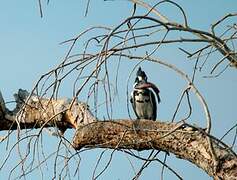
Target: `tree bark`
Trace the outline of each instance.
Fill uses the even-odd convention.
[[[11,111],[6,108],[4,100],[0,92],[0,130],[18,130],[28,128],[36,128],[57,127],[62,133],[68,128],[75,128],[76,132],[73,139],[73,147],[78,150],[84,147],[120,149],[131,149],[139,151],[153,149],[161,150],[175,154],[178,157],[189,161],[201,168],[208,174],[216,179],[229,179],[227,180],[237,179],[237,155],[225,145],[213,137],[213,145],[218,161],[218,167],[215,167],[209,147],[208,138],[208,134],[203,130],[184,123],[168,123],[156,121],[144,120],[123,120],[101,121],[97,121],[90,111],[88,106],[84,103],[76,100],[64,99],[53,99],[41,98],[24,90],[20,90],[14,95],[16,102],[16,108]]]
[[[217,170],[214,164],[209,147],[207,135],[204,130],[188,127],[187,124],[179,123],[167,123],[156,121],[157,122],[146,120],[115,120],[113,121],[100,121],[86,125],[77,129],[73,142],[74,148],[78,150],[84,147],[120,149],[131,149],[140,151],[145,150],[154,149],[161,150],[175,154],[179,158],[187,160],[201,168],[208,174],[216,179],[226,179],[230,180],[237,178],[237,159],[236,155],[217,143],[215,140],[213,143],[215,152],[216,152],[219,163]]]
[[[90,111],[86,103],[80,102],[76,99],[73,100],[64,98],[65,99],[52,99],[42,98],[34,94],[30,94],[25,90],[19,89],[18,93],[14,95],[16,103],[16,108],[11,111],[6,108],[4,100],[0,91],[0,130],[8,130],[41,128],[52,127],[56,127],[63,133],[68,128],[76,128],[83,125],[96,121],[96,120]]]

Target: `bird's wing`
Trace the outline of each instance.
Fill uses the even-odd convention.
[[[160,96],[159,95],[160,91],[156,85],[154,84],[149,82],[151,85],[152,90],[155,92],[157,99],[158,103],[162,102],[161,101]]]
[[[150,95],[151,101],[153,108],[152,120],[154,120],[155,122],[157,115],[157,110],[156,99],[154,94],[151,90],[150,92]]]
[[[157,99],[159,104],[161,101],[159,94],[160,93],[156,93]]]

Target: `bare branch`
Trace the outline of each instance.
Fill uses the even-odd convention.
[[[196,129],[185,128],[187,124],[180,125],[176,123],[167,123],[156,121],[156,122],[144,120],[137,121],[121,120],[117,120],[115,121],[95,122],[82,127],[78,129],[74,138],[73,143],[74,148],[79,150],[84,147],[90,147],[118,149],[133,149],[139,151],[153,149],[168,151],[175,154],[178,157],[192,162],[207,172],[211,176],[215,178],[228,179],[236,177],[237,169],[237,157],[231,154],[224,148],[220,146],[215,142],[213,142],[214,149],[220,162],[218,172],[215,168],[215,162],[212,158],[212,155],[209,148],[208,136],[204,134]],[[173,132],[166,136],[164,135],[168,132]],[[177,129],[174,131],[171,129]]]
[[[88,105],[84,103],[76,101],[72,104],[70,99],[61,99],[55,100],[51,99],[41,98],[35,95],[29,96],[30,95],[26,90],[19,89],[18,93],[14,95],[17,103],[16,107],[12,112],[7,109],[1,108],[3,116],[1,116],[0,130],[10,130],[8,129],[14,130],[18,128],[22,129],[37,128],[53,127],[57,127],[63,132],[68,128],[76,128],[84,124],[88,124],[90,122],[94,122],[95,119],[89,110]]]

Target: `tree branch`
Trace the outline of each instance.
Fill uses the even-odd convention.
[[[228,146],[214,138],[202,129],[194,127],[183,122],[175,123],[168,123],[156,121],[140,120],[124,120],[102,121],[97,121],[90,111],[86,104],[75,100],[63,99],[51,99],[41,98],[35,94],[31,95],[26,91],[21,89],[14,95],[16,102],[16,108],[12,111],[8,110],[5,106],[3,97],[0,93],[0,130],[18,130],[28,128],[35,128],[56,127],[63,133],[67,128],[77,128],[73,141],[73,147],[77,150],[86,147],[96,148],[127,149],[131,149],[140,151],[145,150],[154,149],[172,153],[178,157],[189,161],[201,168],[211,176],[217,179],[230,179],[237,176],[237,156]],[[215,161],[209,147],[209,138],[212,138],[213,147],[218,161],[218,167],[216,170]]]
[[[117,120],[115,121],[100,121],[86,125],[77,129],[73,142],[74,148],[78,150],[84,147],[99,148],[124,149],[131,149],[140,151],[154,149],[173,153],[179,158],[187,160],[201,168],[208,173],[208,174],[216,179],[232,179],[237,176],[237,159],[236,155],[231,153],[228,149],[221,146],[215,141],[213,139],[213,145],[219,161],[219,167],[217,172],[214,163],[209,147],[208,138],[209,136],[202,130],[188,127],[188,124],[182,123],[166,123],[157,121],[139,120],[141,121],[125,120]]]
[[[0,96],[0,130],[32,129],[35,128],[56,127],[63,133],[68,128],[76,128],[79,126],[92,122],[96,121],[96,120],[91,113],[86,103],[80,102],[76,99],[72,100],[68,99],[56,99],[58,100],[52,99],[42,98],[34,94],[32,95],[25,90],[19,89],[18,93],[13,95],[16,101],[16,107],[13,111],[8,110],[5,106],[4,100],[0,92]]]

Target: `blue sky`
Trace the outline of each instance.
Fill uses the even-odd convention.
[[[65,55],[68,49],[68,45],[60,45],[60,43],[77,35],[85,29],[96,25],[100,25],[114,27],[131,14],[132,4],[127,1],[91,1],[88,17],[84,17],[86,3],[81,1],[73,0],[69,2],[63,1],[51,1],[47,6],[45,0],[43,3],[44,18],[40,18],[39,10],[37,1],[25,1],[9,0],[0,2],[0,60],[1,64],[0,79],[0,89],[6,101],[13,101],[13,95],[19,88],[31,90],[40,76],[59,64]],[[212,114],[213,124],[212,133],[218,137],[222,136],[226,130],[236,123],[236,107],[237,97],[235,96],[237,89],[237,78],[235,69],[229,69],[220,77],[213,79],[202,78],[203,75],[208,75],[208,68],[202,72],[197,74],[196,85],[199,89],[206,99]],[[159,107],[159,119],[166,120],[170,120],[182,91],[187,84],[179,78],[171,71],[164,68],[159,65],[150,63],[143,63],[142,66],[147,73],[150,80],[160,86],[162,102]],[[210,25],[221,17],[231,12],[236,12],[237,2],[233,0],[226,1],[222,0],[211,1],[177,0],[176,2],[182,6],[187,14],[190,26],[207,31],[210,29]],[[127,118],[128,114],[126,108],[122,108],[116,109],[116,107],[126,107],[126,95],[125,90],[127,86],[123,83],[136,63],[130,62],[121,62],[121,69],[119,91],[119,97],[116,98],[114,108],[114,118]],[[126,156],[122,153],[116,152],[113,159],[113,164],[101,179],[128,179],[132,177],[132,169]],[[192,71],[192,67],[193,63],[186,60],[184,54],[177,50],[177,47],[168,47],[164,46],[157,54],[159,58],[164,59],[168,62],[176,65],[190,75]],[[168,160],[168,164],[178,171],[186,179],[212,179],[196,167],[189,163],[171,156]],[[90,179],[96,161],[101,150],[95,150],[81,154],[82,161],[80,165],[81,169],[80,179]],[[196,98],[192,95],[192,102],[195,108],[192,117],[192,122],[202,127],[205,126],[204,113]],[[160,165],[154,163],[150,168],[146,169],[141,179],[154,179],[155,176],[159,177]],[[60,92],[60,96],[72,98],[72,83],[73,79],[68,78]],[[180,21],[180,15],[172,8],[161,7],[161,12],[168,15],[169,19]],[[9,171],[12,166],[17,165],[13,158],[17,156],[17,151],[14,152],[12,159],[7,167],[0,171],[0,179],[7,177],[9,176],[2,172]],[[45,133],[46,139],[44,143],[50,146],[55,147],[59,140]],[[141,162],[132,158],[133,163],[136,168],[140,167]],[[166,170],[166,179],[172,179],[175,177]],[[45,174],[51,177],[53,172],[48,169]],[[5,150],[5,144],[0,145],[1,152]],[[108,151],[104,159],[105,162],[111,152],[112,151]],[[70,130],[66,135],[70,137],[74,131]],[[77,52],[81,51],[82,47],[78,44]],[[217,55],[210,58],[214,60],[220,57]],[[103,117],[105,112],[101,111],[99,115]],[[185,114],[185,111],[178,115],[181,117]],[[51,148],[46,146],[46,150],[50,152]],[[123,173],[120,173],[116,170],[121,168]],[[29,178],[34,177],[38,173],[34,173]],[[79,98],[85,100],[82,94]],[[226,141],[231,142],[230,136]],[[36,179],[40,178],[40,176],[36,176]],[[12,108],[13,104],[8,106]],[[134,83],[132,79],[130,83]],[[191,49],[195,47],[188,47]]]

